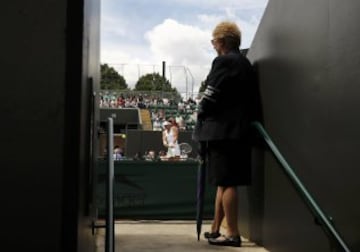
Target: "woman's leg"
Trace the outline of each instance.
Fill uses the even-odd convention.
[[[212,223],[211,230],[211,232],[219,232],[220,230],[220,226],[224,217],[223,200],[223,188],[221,187],[217,187],[217,191],[215,201],[215,206],[214,219]]]
[[[238,223],[238,205],[237,192],[237,188],[235,187],[223,187],[222,190],[222,202],[224,214],[226,218],[227,222],[227,235],[230,236],[239,236]]]

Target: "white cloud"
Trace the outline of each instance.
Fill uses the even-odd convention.
[[[185,25],[170,19],[166,19],[163,23],[156,26],[150,31],[147,32],[145,36],[150,44],[150,49],[158,60],[165,60],[173,65],[190,65],[188,64],[198,65],[209,64],[209,55],[208,50],[211,37],[208,31],[204,31],[195,26]]]
[[[211,62],[216,55],[210,43],[212,29],[221,20],[234,20],[239,26],[243,34],[242,48],[249,48],[254,36],[267,0],[196,0],[154,0],[153,7],[165,5],[172,8],[167,11],[162,10],[156,13],[163,16],[157,16],[157,23],[154,23],[153,9],[149,11],[149,18],[145,20],[146,24],[135,20],[131,12],[137,11],[132,7],[128,5],[129,11],[122,10],[122,15],[117,15],[114,8],[104,8],[107,12],[103,13],[101,29],[101,62],[112,65],[124,76],[131,88],[141,75],[152,72],[162,72],[162,60],[167,62],[166,76],[179,91],[191,93],[192,88],[196,93],[200,84],[205,78],[209,70]],[[199,10],[181,21],[181,15],[176,18],[169,18],[175,5],[179,14],[182,10],[180,6]],[[114,0],[107,0],[103,4],[111,2],[115,7]]]
[[[175,20],[167,19],[160,24],[156,26],[145,34],[146,38],[149,42],[151,51],[154,55],[154,59],[158,61],[165,61],[169,67],[167,77],[176,88],[181,92],[187,92],[192,93],[192,91],[196,92],[199,88],[201,82],[205,79],[210,67],[211,61],[215,54],[210,43],[211,37],[211,33],[207,30],[203,30],[198,27],[189,25],[182,24]]]

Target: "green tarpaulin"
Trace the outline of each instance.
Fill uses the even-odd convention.
[[[118,219],[135,219],[178,220],[195,220],[196,214],[196,198],[197,176],[198,162],[194,161],[115,161],[114,166],[115,179],[114,188],[114,217]],[[96,167],[96,200],[99,218],[105,217],[105,188],[107,161],[103,160],[98,160]],[[215,187],[206,184],[206,192],[204,204],[204,219],[211,219],[213,216],[215,193]]]

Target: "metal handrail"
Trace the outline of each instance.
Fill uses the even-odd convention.
[[[114,174],[114,170],[113,149],[114,145],[113,122],[113,118],[109,117],[108,120],[108,139],[107,143],[108,163],[107,176],[106,199],[106,214],[107,212],[106,221],[105,248],[105,252],[114,252],[114,210],[113,212],[114,206],[113,202]]]
[[[331,217],[327,217],[321,209],[308,191],[302,183],[288,163],[282,155],[260,122],[255,121],[252,124],[257,130],[261,135],[277,160],[282,166],[283,170],[290,180],[300,195],[315,217],[317,221],[331,240],[335,242],[337,246],[346,252],[351,252],[347,245],[341,237],[331,222]]]
[[[114,229],[115,231],[114,214],[114,162],[113,153],[114,143],[113,122],[113,118],[109,117],[108,120],[107,150],[108,158],[107,156],[108,165],[106,173],[107,177],[106,184],[106,201],[105,205],[106,215],[105,224],[97,224],[94,219],[91,224],[92,230],[92,234],[94,235],[96,229],[101,228],[105,228],[105,252],[114,252],[114,242],[115,236]]]

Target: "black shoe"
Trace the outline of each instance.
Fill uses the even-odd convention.
[[[241,240],[240,236],[230,237],[223,236],[219,239],[213,238],[209,238],[208,241],[208,243],[212,245],[225,246],[241,247]]]
[[[215,239],[221,235],[218,231],[216,232],[206,232],[205,231],[204,236],[206,239],[213,238]]]

